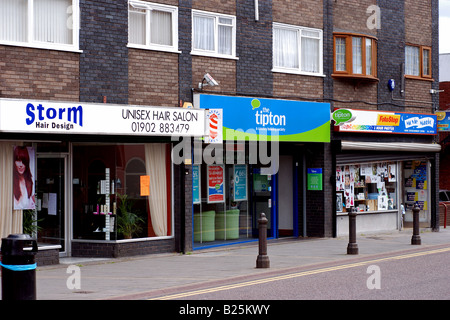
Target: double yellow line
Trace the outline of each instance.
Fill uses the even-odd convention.
[[[151,300],[166,300],[179,299],[191,296],[216,292],[221,291],[228,290],[261,284],[288,279],[334,271],[346,269],[392,260],[398,260],[411,258],[433,254],[446,252],[450,251],[450,248],[444,248],[442,249],[438,249],[407,254],[371,260],[348,264],[325,268],[284,275],[271,277],[257,280],[243,282],[235,284],[220,286],[211,288],[192,291],[176,294],[163,296],[150,299]]]

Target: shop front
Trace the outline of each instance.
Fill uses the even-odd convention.
[[[3,172],[1,202],[8,205],[1,208],[2,221],[13,220],[7,223],[10,227],[5,233],[31,232],[37,240],[40,251],[57,249],[59,256],[115,257],[158,252],[173,252],[175,248],[174,220],[184,209],[174,196],[174,180],[177,168],[171,162],[172,136],[204,136],[204,110],[177,108],[43,101],[0,99],[0,127],[2,156],[0,166]]]
[[[256,97],[244,97],[198,94],[194,95],[194,106],[203,109],[208,109],[206,126],[215,126],[217,121],[215,114],[222,115],[218,120],[224,129],[220,131],[223,140],[207,141],[201,144],[194,144],[194,149],[199,148],[198,157],[194,156],[193,175],[193,249],[252,241],[258,238],[258,219],[263,212],[268,220],[268,238],[276,238],[290,236],[299,236],[302,232],[299,221],[305,217],[306,213],[301,202],[303,193],[306,189],[306,174],[305,157],[308,146],[321,145],[330,141],[330,104],[322,103],[269,99]],[[313,152],[308,157],[317,157]]]
[[[436,161],[441,145],[432,142],[437,132],[436,116],[431,114],[418,114],[377,111],[367,111],[347,109],[339,109],[332,114],[335,125],[334,137],[339,139],[334,140],[336,177],[336,236],[348,234],[348,213],[351,208],[357,208],[357,232],[374,232],[398,230],[412,226],[412,208],[416,203],[420,208],[419,219],[421,227],[434,227],[436,211]]]

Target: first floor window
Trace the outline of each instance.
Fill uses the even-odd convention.
[[[273,65],[274,71],[285,72],[291,72],[320,75],[322,74],[322,31],[317,29],[312,29],[274,23],[273,32]]]
[[[334,69],[333,76],[338,77],[350,77],[361,78],[376,79],[376,58],[377,54],[376,39],[372,37],[361,35],[341,33],[334,35]]]
[[[235,16],[224,15],[194,10],[192,14],[192,52],[196,54],[224,57],[235,57],[236,20]]]
[[[11,44],[29,45],[41,47],[46,47],[60,49],[78,49],[78,27],[79,23],[78,6],[78,0],[0,0],[0,42]]]
[[[177,50],[177,32],[178,28],[177,23],[177,8],[158,4],[153,4],[148,2],[136,1],[130,1],[129,6],[129,44],[132,46],[137,46],[145,48],[160,50]]]
[[[405,48],[405,75],[409,76],[425,78],[431,78],[431,48],[426,46],[406,45]]]

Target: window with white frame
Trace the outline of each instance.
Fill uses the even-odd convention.
[[[273,25],[273,71],[282,72],[289,72],[312,75],[323,75],[323,34],[322,30],[275,23]]]
[[[192,10],[192,53],[202,55],[223,57],[230,58],[235,58],[236,26],[236,20],[235,16]]]
[[[0,0],[0,43],[3,44],[34,47],[61,50],[74,51],[78,50],[79,14],[79,0]]]
[[[139,1],[129,1],[129,46],[146,49],[169,51],[178,51],[178,8],[176,7]]]

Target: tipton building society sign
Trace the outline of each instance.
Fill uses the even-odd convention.
[[[227,96],[200,94],[194,95],[194,107],[204,109],[223,109],[223,140],[270,140],[275,134],[280,141],[307,142],[330,142],[330,104],[326,103],[260,98]]]

